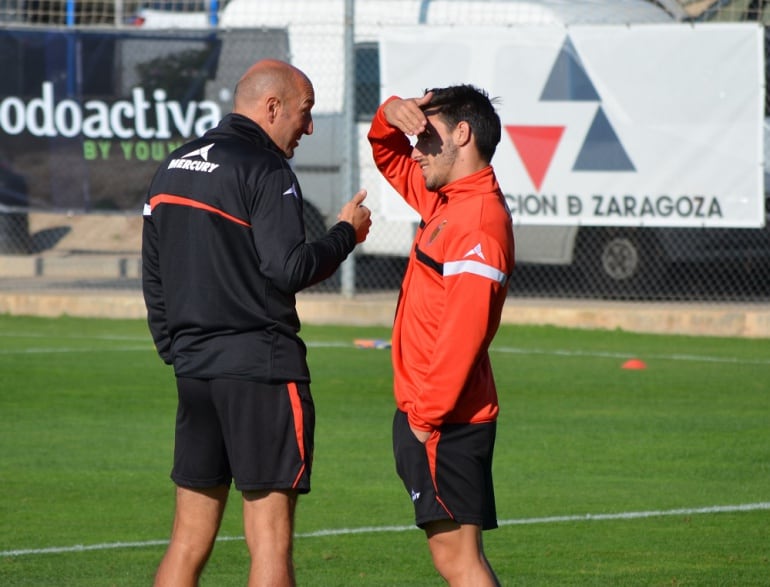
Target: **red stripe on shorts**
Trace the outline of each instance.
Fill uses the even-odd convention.
[[[297,442],[302,463],[300,470],[292,486],[293,488],[297,486],[304,472],[305,468],[304,426],[304,421],[301,400],[296,383],[287,383],[287,386],[293,415],[295,430],[295,435]]]
[[[437,453],[438,445],[441,435],[440,431],[434,431],[434,432],[425,443],[425,447],[429,465],[430,473],[434,488],[436,499],[451,518],[454,519],[452,512],[447,507],[441,499],[439,489],[437,483],[436,471],[437,461]]]

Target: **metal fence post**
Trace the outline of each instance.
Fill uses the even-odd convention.
[[[218,20],[219,0],[210,0],[209,5],[209,24],[212,28],[216,28],[218,25]]]
[[[75,26],[76,22],[75,13],[75,0],[67,0],[65,9],[66,11],[65,21],[67,26],[71,27]]]
[[[354,0],[345,0],[344,27],[344,85],[343,116],[343,151],[341,200],[343,204],[358,190],[354,184],[355,156],[357,150],[357,138],[354,107],[355,94],[354,90],[355,54],[354,50],[355,16]],[[344,297],[351,298],[355,295],[355,250],[341,266],[341,292]]]

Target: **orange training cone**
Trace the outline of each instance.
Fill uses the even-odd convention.
[[[647,366],[645,362],[639,359],[630,359],[623,363],[622,367],[623,369],[636,370],[646,369]]]
[[[391,342],[386,340],[378,339],[354,339],[354,344],[357,348],[370,349],[389,349],[391,346]]]

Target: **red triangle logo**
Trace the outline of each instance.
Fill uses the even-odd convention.
[[[526,126],[506,125],[505,128],[519,154],[531,180],[538,191],[539,190],[565,128],[564,126]]]

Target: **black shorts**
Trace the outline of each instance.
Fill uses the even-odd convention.
[[[492,461],[496,432],[496,423],[468,424],[448,424],[435,431],[424,445],[414,435],[409,426],[406,413],[397,409],[393,424],[393,447],[397,470],[414,505],[416,525],[423,529],[428,522],[450,519],[462,524],[478,525],[484,530],[497,528],[496,506],[492,478]]]
[[[272,384],[230,379],[205,380],[179,377],[177,381],[179,403],[177,411],[174,462],[171,478],[177,485],[190,488],[206,488],[230,484],[233,479],[239,491],[283,489],[294,489],[301,493],[309,493],[314,440],[315,411],[309,385],[292,383]]]

